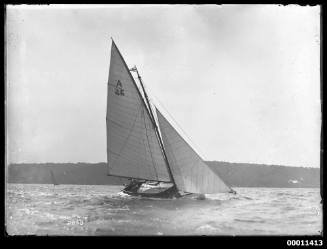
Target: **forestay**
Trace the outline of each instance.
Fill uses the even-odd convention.
[[[219,176],[215,173],[205,164],[201,158],[179,134],[161,113],[156,109],[159,124],[167,158],[174,177],[174,179],[179,190],[186,192],[207,194],[223,192],[229,192],[231,189],[221,180]]]
[[[108,84],[107,107],[107,150],[109,173],[111,175],[130,177],[131,178],[160,181],[170,181],[166,163],[163,156],[154,128],[142,98],[135,82],[126,64],[114,42],[112,42],[111,55]]]

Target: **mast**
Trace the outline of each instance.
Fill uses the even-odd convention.
[[[160,112],[159,110],[152,106],[143,81],[136,67],[129,68],[117,47],[114,41],[112,41],[107,98],[107,148],[108,174],[111,175],[131,178],[139,180],[165,182],[170,182],[173,186],[163,192],[164,196],[178,196],[178,191],[182,191],[188,193],[212,193],[227,192],[231,190],[229,186],[224,183],[217,173],[213,171],[184,139]],[[136,195],[138,189],[125,187],[126,191]],[[140,187],[131,182],[130,186]],[[135,71],[137,75],[131,75]]]
[[[177,187],[168,161],[166,153],[164,148],[163,143],[158,130],[158,127],[155,121],[154,115],[152,111],[148,96],[145,90],[142,79],[135,65],[130,71],[135,71],[137,74],[138,79],[142,88],[149,110],[150,118],[152,121],[157,137],[160,145],[162,149],[163,155],[166,162],[169,175],[174,185]]]
[[[161,148],[163,155],[165,161],[167,166],[169,176],[174,185],[177,189],[177,186],[170,168],[167,156],[166,155],[163,145],[163,143],[161,139],[159,134],[157,125],[154,118],[149,102],[148,97],[145,91],[140,75],[137,72],[138,76],[138,80],[139,79],[145,96],[146,96],[147,105],[143,98],[139,88],[136,83],[130,71],[131,71],[128,67],[119,50],[114,41],[112,37],[111,38],[112,42],[115,46],[119,55],[121,57],[125,67],[127,70],[138,93],[142,102],[143,103],[151,121],[154,127],[155,133],[158,139],[159,144]],[[147,106],[148,103],[149,107],[147,107]]]

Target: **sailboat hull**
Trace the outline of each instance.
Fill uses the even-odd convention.
[[[172,186],[168,188],[158,187],[157,186],[153,187],[149,185],[145,187],[145,188],[141,186],[138,186],[138,188],[132,188],[131,190],[130,186],[127,186],[122,192],[131,196],[135,196],[149,198],[156,198],[165,199],[174,198],[178,198],[182,196],[178,191],[175,185]]]
[[[153,198],[180,198],[184,193],[205,194],[227,192],[231,190],[216,173],[207,166],[202,159],[190,145],[184,139],[157,108],[153,107],[149,100],[142,81],[136,67],[129,69],[126,63],[114,42],[112,42],[110,65],[107,94],[107,113],[106,117],[107,131],[107,150],[108,174],[127,177],[133,179],[124,189],[123,193],[133,196]],[[143,187],[150,181],[159,182],[169,182],[170,186],[151,186],[147,189]],[[136,83],[131,71],[136,71],[140,86]],[[155,108],[155,112],[151,109]]]

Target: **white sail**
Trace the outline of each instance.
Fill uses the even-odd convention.
[[[134,80],[126,64],[114,42],[112,42],[108,85],[107,106],[107,156],[110,175],[120,176],[147,180],[164,181],[169,182],[170,178],[167,170],[167,166],[165,161],[151,120],[142,98]]]
[[[215,173],[205,164],[201,158],[179,134],[162,114],[156,109],[159,124],[167,158],[174,177],[174,179],[179,190],[186,192],[203,194],[207,194],[223,192],[229,192],[231,189],[221,180],[219,176]]]
[[[56,179],[52,170],[50,170],[51,177],[51,181],[53,185],[59,185],[59,184],[56,180]]]

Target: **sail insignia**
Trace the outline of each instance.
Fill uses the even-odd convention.
[[[170,178],[162,152],[153,125],[152,121],[140,92],[124,60],[114,42],[112,43],[107,95],[107,150],[108,172],[111,175],[157,181],[170,182]]]
[[[124,96],[124,90],[122,86],[122,84],[119,79],[118,81],[117,79],[117,83],[115,89],[115,93],[116,95],[120,95]]]
[[[136,67],[129,69],[114,42],[112,40],[107,96],[107,111],[106,118],[108,175],[131,178],[130,184],[126,186],[124,190],[126,193],[144,196],[169,198],[180,197],[182,192],[186,193],[205,194],[224,192],[232,192],[231,188],[225,184],[218,174],[213,171],[192,148],[175,129],[158,109],[154,107],[155,111],[151,110],[151,105],[139,74]],[[138,191],[145,187],[147,181],[166,182],[171,186],[160,194],[156,193],[139,193]],[[136,72],[142,88],[138,87],[130,71]]]

